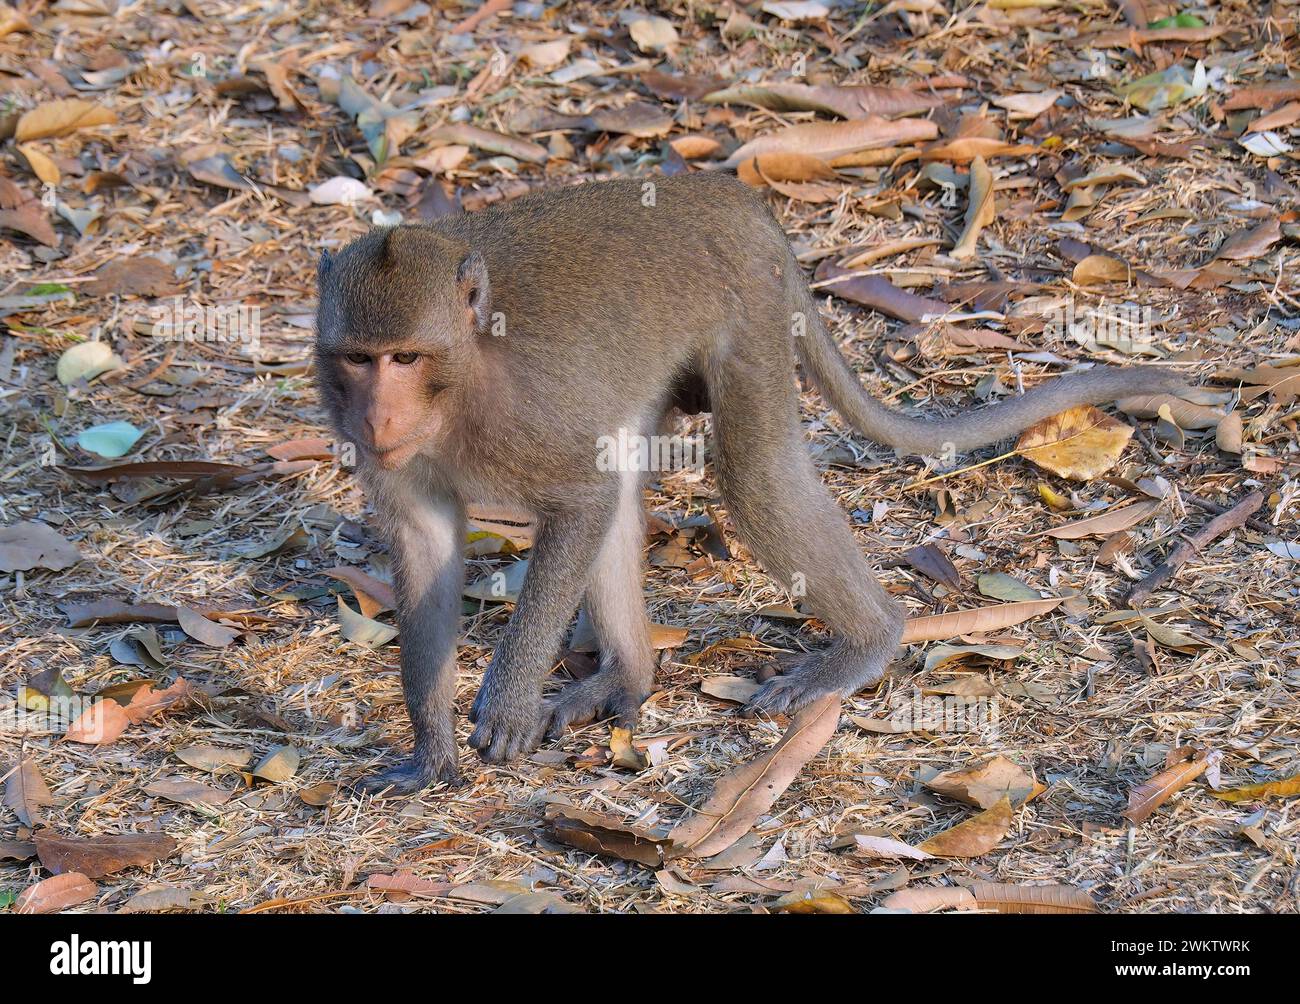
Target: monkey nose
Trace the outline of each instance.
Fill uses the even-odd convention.
[[[375,449],[381,452],[391,449],[399,444],[401,438],[399,431],[391,413],[381,413],[371,412],[366,415],[365,422],[365,429],[371,444]]]

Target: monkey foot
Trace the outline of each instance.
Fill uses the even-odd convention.
[[[824,696],[834,693],[847,697],[880,680],[885,667],[863,653],[837,645],[803,659],[794,667],[768,680],[745,707],[745,713],[750,716],[761,714],[793,714]]]
[[[353,787],[360,793],[374,795],[384,793],[393,797],[413,794],[439,782],[446,782],[449,787],[457,787],[464,783],[454,759],[448,766],[440,768],[412,757],[386,770],[361,778],[354,782]]]
[[[490,694],[478,703],[475,728],[469,740],[469,745],[477,749],[483,761],[493,763],[505,763],[538,747],[543,730],[540,715],[540,698],[521,701]]]
[[[570,724],[580,724],[604,718],[614,718],[618,727],[635,729],[641,704],[648,695],[648,691],[632,685],[615,673],[601,670],[594,675],[569,685],[543,706],[542,719],[550,724],[546,734],[549,740],[560,739]]]

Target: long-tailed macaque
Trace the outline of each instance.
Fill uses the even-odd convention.
[[[785,236],[757,193],[719,173],[675,177],[593,183],[540,192],[484,211],[423,224],[377,229],[320,261],[316,362],[321,395],[340,436],[357,445],[359,474],[394,552],[403,689],[416,740],[409,760],[362,782],[362,789],[410,791],[459,777],[453,725],[455,662],[463,576],[466,500],[512,506],[534,513],[539,530],[515,610],[473,704],[471,744],[491,763],[509,760],[571,724],[607,715],[630,727],[651,688],[655,663],[642,594],[643,474],[596,463],[601,436],[656,435],[669,409],[696,403],[713,412],[712,460],[719,488],[742,541],[778,581],[802,580],[807,606],[835,632],[832,644],[766,683],[751,705],[765,713],[791,712],[832,691],[847,696],[878,680],[898,645],[904,613],[876,580],[844,517],[820,481],[800,431],[795,359],[831,405],[866,438],[910,452],[934,455],[992,444],[1068,407],[1175,387],[1176,378],[1153,368],[1097,368],[1061,377],[996,405],[939,421],[889,411],[866,392],[829,335]],[[578,605],[584,600],[599,642],[599,671],[543,702],[543,685]]]

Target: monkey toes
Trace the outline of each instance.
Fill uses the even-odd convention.
[[[468,744],[477,749],[483,760],[492,763],[505,763],[538,747],[543,731],[540,713],[540,695],[526,699],[490,694],[484,696],[481,691],[476,703],[475,727]]]
[[[352,786],[360,793],[374,795],[385,793],[394,797],[412,794],[439,782],[446,782],[451,788],[464,784],[455,761],[440,767],[412,757],[401,763],[383,771],[358,779]]]
[[[548,740],[560,739],[570,724],[580,724],[604,718],[615,718],[617,726],[632,729],[636,727],[640,706],[648,695],[645,691],[634,688],[608,671],[601,671],[592,676],[569,685],[543,706],[542,719],[550,724],[546,733]]]
[[[797,665],[770,679],[751,699],[744,710],[748,715],[767,714],[793,714],[822,697],[835,693],[847,697],[880,680],[884,672],[884,663],[861,651],[854,652],[841,643],[801,660]]]

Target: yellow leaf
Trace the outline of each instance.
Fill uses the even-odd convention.
[[[1288,778],[1259,783],[1222,791],[1211,791],[1212,796],[1231,802],[1252,801],[1270,797],[1286,797],[1300,795],[1300,774]]]
[[[932,837],[918,845],[918,849],[939,857],[976,857],[991,851],[1006,835],[1012,825],[1012,808],[1009,798],[1005,795],[990,808]]]
[[[115,123],[117,119],[114,111],[86,100],[73,98],[47,102],[38,106],[20,117],[14,133],[15,140],[19,143],[41,138],[63,136],[82,128]]]
[[[1068,479],[1085,481],[1100,476],[1115,465],[1133,434],[1132,427],[1109,416],[1089,404],[1070,409],[1036,424],[1025,431],[1017,442],[1016,451],[1040,467]],[[1044,495],[1049,505],[1058,508],[1053,500]]]
[[[53,160],[40,150],[29,144],[27,145],[19,145],[18,149],[27,161],[29,166],[38,179],[49,185],[59,185],[61,178],[61,172]]]

